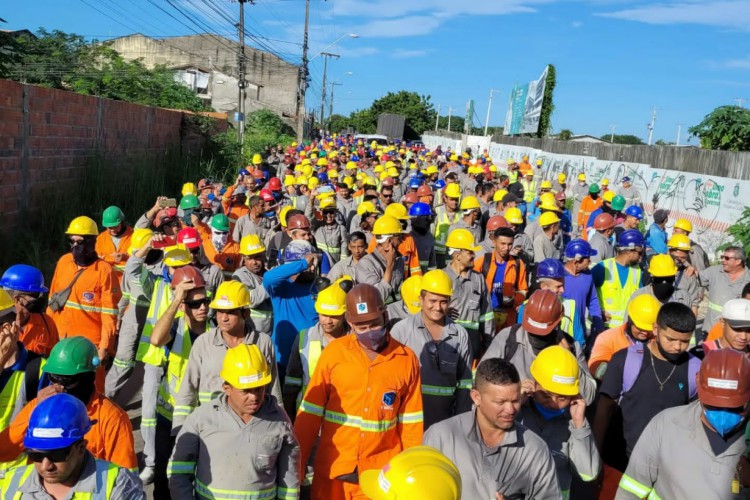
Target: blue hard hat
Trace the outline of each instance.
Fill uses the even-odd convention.
[[[312,245],[308,241],[302,240],[292,240],[286,247],[283,252],[282,260],[284,263],[302,259],[315,251]]]
[[[240,175],[245,176],[249,176],[250,174],[250,172],[246,169],[244,168],[239,171],[239,173]]]
[[[627,207],[625,211],[624,210],[625,215],[634,217],[635,218],[639,220],[641,220],[644,218],[644,214],[643,210],[639,207],[634,205]]]
[[[588,242],[582,239],[574,239],[567,244],[565,250],[565,257],[571,259],[582,259],[594,256],[598,254],[597,250],[593,249]]]
[[[421,171],[417,170],[415,176],[414,176],[415,178],[420,180],[424,180],[425,176],[424,175]]]
[[[421,181],[415,178],[409,182],[409,188],[412,189],[418,189],[421,185],[422,184]]]
[[[357,156],[359,155],[352,155],[350,158],[351,161],[356,162],[360,160],[361,159]]]
[[[445,187],[446,185],[445,181],[441,179],[437,181],[436,181],[434,185],[435,189],[441,189]]]
[[[429,204],[422,202],[417,202],[412,204],[407,214],[411,217],[426,216],[432,216],[432,211]]]
[[[563,264],[559,260],[551,258],[547,258],[537,264],[536,278],[539,279],[547,278],[552,279],[563,279],[565,271]]]
[[[641,247],[645,246],[645,239],[643,235],[639,230],[635,229],[631,229],[622,232],[619,237],[617,241],[617,248],[630,248]]]
[[[51,396],[40,402],[32,412],[30,417],[26,434],[24,438],[25,449],[45,451],[65,448],[82,439],[89,431],[93,423],[89,418],[86,406],[77,398],[66,393],[60,393]]]
[[[0,286],[7,290],[29,293],[44,293],[48,292],[48,288],[44,285],[44,277],[40,270],[32,266],[23,264],[16,264],[7,269],[0,279]]]
[[[329,182],[329,178],[327,173],[323,172],[325,173],[321,173],[317,174],[317,179],[318,177],[319,182],[324,184]]]

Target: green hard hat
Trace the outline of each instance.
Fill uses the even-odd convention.
[[[616,195],[612,200],[611,205],[612,209],[619,212],[620,211],[625,207],[626,201],[624,197],[620,195]]]
[[[94,372],[100,364],[100,362],[96,348],[92,342],[84,337],[70,337],[60,340],[53,348],[46,363],[43,368],[43,372],[58,375],[69,376],[89,372]]]
[[[125,217],[122,211],[119,207],[115,206],[108,206],[104,211],[102,217],[102,225],[106,228],[115,227],[119,225],[124,221]]]
[[[592,183],[589,187],[589,193],[593,194],[594,193],[598,193],[600,192],[600,188],[598,184],[594,183]]]
[[[224,214],[217,214],[212,217],[210,224],[212,228],[218,231],[229,231],[230,227],[229,225],[229,221],[228,217]]]
[[[192,194],[190,194],[182,197],[179,204],[179,208],[183,210],[197,208],[200,206],[200,202],[197,196]]]

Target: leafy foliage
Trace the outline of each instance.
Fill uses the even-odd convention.
[[[12,34],[8,32],[0,31],[0,78],[8,78],[9,76],[11,67],[19,61],[23,54],[22,49],[20,45]],[[0,19],[0,23],[5,21]]]
[[[539,128],[536,137],[541,138],[546,137],[551,127],[551,117],[555,107],[553,101],[553,94],[556,84],[556,70],[554,65],[550,64],[548,68],[544,94],[539,123]]]
[[[734,224],[730,225],[727,231],[729,235],[731,235],[734,241],[732,244],[735,244],[743,247],[747,256],[750,251],[750,207],[746,207],[743,211],[739,219]],[[719,247],[719,249],[724,249],[731,244],[727,243]]]
[[[430,96],[421,95],[415,92],[402,90],[396,93],[390,92],[379,99],[375,100],[369,108],[352,112],[346,121],[346,125],[350,125],[355,128],[358,133],[375,133],[377,126],[378,116],[383,113],[391,113],[406,116],[405,130],[403,139],[410,140],[419,138],[424,131],[434,128],[436,113],[430,100]],[[337,131],[342,128],[330,126],[331,130]]]
[[[634,135],[625,134],[623,135],[614,134],[614,136],[610,133],[601,136],[600,139],[609,143],[612,138],[612,143],[616,144],[635,145],[643,145],[644,143],[640,138]]]
[[[572,130],[568,129],[561,129],[558,135],[558,139],[561,140],[567,141],[571,139],[574,134]]]
[[[735,106],[719,106],[703,118],[702,122],[688,129],[689,133],[700,138],[702,148],[710,149],[736,151],[750,151],[750,110]]]

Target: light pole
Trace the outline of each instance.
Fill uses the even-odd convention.
[[[611,133],[610,142],[613,143],[614,143],[614,136],[616,129],[616,125],[610,125]]]
[[[487,136],[488,132],[491,108],[492,104],[493,94],[495,92],[500,92],[500,90],[494,89],[490,89],[490,93],[487,111],[486,119],[485,124],[484,135]]]
[[[331,125],[331,120],[333,115],[334,97],[334,90],[336,86],[340,86],[344,83],[334,82],[333,81],[330,83],[331,87],[331,96],[329,106],[329,128]]]
[[[298,91],[296,104],[297,142],[301,144],[304,134],[304,121],[305,115],[303,111],[308,78],[308,62],[307,58],[308,46],[308,34],[309,20],[310,0],[306,0],[304,32],[303,38],[302,65],[299,75],[298,82]]]
[[[321,105],[320,112],[320,126],[323,131],[325,131],[324,107],[325,105],[327,80],[326,82],[327,72],[327,62],[329,57],[340,58],[340,55],[324,52],[320,54],[324,56],[324,67],[322,87]]]
[[[240,148],[240,156],[242,159],[245,125],[245,90],[247,86],[246,77],[246,65],[244,35],[245,30],[244,23],[244,5],[248,0],[239,0],[239,21],[238,25],[239,35],[238,74],[238,110],[237,114],[238,134],[238,140]]]
[[[335,45],[344,38],[348,37],[354,39],[359,38],[359,35],[354,33],[350,33],[341,36],[331,43],[324,48],[309,60],[308,63],[311,62],[322,55],[326,55],[323,53],[329,48]]]

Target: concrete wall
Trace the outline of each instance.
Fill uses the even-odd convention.
[[[34,214],[44,201],[43,192],[48,188],[59,189],[79,179],[89,161],[97,155],[105,155],[112,166],[125,165],[130,158],[152,157],[157,159],[168,152],[178,150],[184,155],[200,153],[206,138],[188,123],[185,112],[154,108],[13,82],[0,79],[0,227],[11,227],[28,213]],[[227,127],[224,119],[216,122],[221,129]]]

